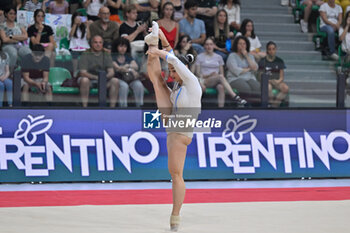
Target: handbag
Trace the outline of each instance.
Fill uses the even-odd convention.
[[[121,79],[129,84],[130,83],[135,80],[135,78],[134,74],[130,71],[126,72],[121,72]]]

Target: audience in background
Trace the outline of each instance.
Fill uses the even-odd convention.
[[[45,49],[45,55],[51,59],[51,66],[53,66],[54,62],[54,51],[56,44],[55,40],[54,39],[54,33],[51,27],[45,24],[44,25],[45,19],[45,12],[41,9],[37,9],[34,13],[34,24],[27,28],[28,37],[30,38],[30,48],[31,48],[36,44],[41,44]]]
[[[155,20],[159,18],[158,11],[159,4],[159,0],[130,0],[129,4],[134,4],[137,10],[138,14],[138,16],[137,21],[142,20],[148,24],[153,20]]]
[[[262,47],[261,43],[257,35],[255,35],[254,29],[254,25],[252,20],[250,19],[244,19],[241,25],[240,32],[238,32],[236,36],[240,36],[240,35],[244,36],[249,39],[250,45],[250,54],[252,54],[257,61],[266,56],[266,53],[261,51],[261,47]]]
[[[103,45],[106,50],[110,52],[112,48],[112,44],[114,40],[116,40],[119,36],[119,26],[116,22],[112,21],[111,22],[109,18],[110,16],[110,12],[108,8],[106,7],[101,7],[99,10],[99,19],[94,22],[90,25],[90,30],[91,38],[95,36],[96,35],[100,35],[103,39],[104,43]]]
[[[230,95],[233,101],[241,105],[245,105],[246,101],[242,99],[234,93],[230,85],[224,76],[224,62],[221,56],[215,53],[214,52],[214,41],[210,37],[205,40],[204,46],[206,51],[197,56],[195,67],[196,72],[195,72],[200,81],[201,86],[204,93],[206,88],[215,87],[218,92],[218,107],[220,108],[224,107],[225,101],[225,90]]]
[[[82,14],[78,12],[75,12],[72,16],[72,24],[71,22],[72,27],[70,32],[69,34],[70,42],[69,49],[70,49],[73,60],[73,72],[75,75],[78,68],[78,59],[83,52],[90,48],[90,46],[88,40],[90,39],[90,35],[89,22],[86,17],[87,16],[82,16]]]
[[[107,1],[108,0],[84,0],[83,3],[84,8],[86,8],[88,19],[94,21],[98,20],[99,18],[98,16],[100,8],[106,5]]]
[[[206,33],[207,36],[214,36],[214,18],[218,9],[216,0],[199,0],[198,3],[197,15],[196,17],[201,20],[205,23]]]
[[[269,78],[269,92],[270,102],[273,107],[279,107],[286,98],[288,94],[289,90],[288,86],[284,81],[284,70],[286,67],[283,60],[276,56],[277,46],[273,41],[269,41],[266,46],[267,56],[259,61],[259,69],[260,75],[263,71]],[[275,97],[271,89],[277,89],[279,92]]]
[[[160,20],[157,21],[160,29],[162,30],[169,43],[172,48],[174,48],[177,43],[179,35],[179,27],[178,23],[174,20],[174,7],[173,3],[169,2],[166,2],[162,7],[160,14]]]
[[[216,14],[215,18],[214,27],[215,43],[214,48],[216,53],[217,53],[226,61],[229,52],[230,52],[232,41],[230,40],[234,37],[233,32],[230,32],[227,17],[227,13],[224,9],[220,9]]]
[[[320,30],[327,33],[327,37],[328,45],[329,52],[328,53],[331,59],[336,60],[338,60],[338,56],[336,53],[336,47],[335,34],[339,29],[342,22],[342,9],[339,5],[335,4],[335,0],[328,0],[328,2],[322,4],[319,10],[321,19],[320,26]]]
[[[79,85],[80,89],[80,93],[82,101],[82,106],[87,108],[90,88],[97,88],[98,84],[98,71],[102,70],[106,72],[107,84],[107,88],[109,92],[110,107],[115,107],[118,99],[119,84],[119,80],[115,76],[113,67],[112,60],[110,53],[105,52],[103,48],[103,39],[100,35],[96,35],[92,37],[90,46],[91,48],[83,53],[79,61],[79,65],[80,71],[79,77],[77,81]]]
[[[231,31],[237,30],[236,31],[240,30],[240,0],[220,0],[219,5],[219,9],[223,9],[227,12],[228,16],[228,21],[230,28]]]
[[[69,10],[69,5],[67,1],[63,0],[54,0],[50,2],[49,7],[49,13],[54,14],[68,14]]]
[[[325,2],[322,0],[301,0],[300,3],[301,5],[305,5],[304,12],[304,14],[303,19],[300,20],[300,24],[302,32],[307,33],[308,31],[308,23],[310,15],[312,10],[312,6],[315,5],[320,6]]]
[[[37,0],[27,0],[24,5],[24,10],[31,11],[33,12],[38,9],[43,9],[41,10],[46,11],[46,3],[50,2],[48,1],[50,0],[45,0],[41,1]]]
[[[345,62],[350,62],[350,11],[348,12],[347,12],[343,21],[342,25],[339,30],[339,39],[342,43],[341,44],[342,51],[346,53]]]
[[[234,41],[232,48],[233,53],[230,54],[228,58],[226,63],[227,73],[227,78],[232,88],[236,89],[240,95],[244,98],[251,97],[255,97],[259,98],[260,92],[260,85],[256,78],[254,74],[258,69],[258,66],[255,60],[253,55],[249,53],[250,49],[250,42],[246,37],[242,36],[237,36]]]
[[[195,49],[198,54],[199,54],[204,51],[203,45],[206,38],[206,31],[204,22],[201,20],[196,18],[197,11],[198,5],[197,1],[193,0],[187,0],[185,4],[185,8],[187,12],[186,17],[182,19],[179,23],[179,27],[180,29],[179,34],[180,36],[185,35],[189,35],[191,39],[193,48]]]
[[[192,43],[191,38],[187,35],[182,35],[184,36],[180,36],[179,40],[175,47],[174,46],[174,51],[175,55],[181,55],[185,56],[189,54],[195,55],[194,56],[195,59],[197,57],[197,53],[193,47],[192,48]],[[193,71],[191,64],[190,63],[189,68]]]
[[[9,58],[9,63],[11,74],[17,64],[18,56],[22,58],[26,55],[31,53],[31,50],[22,43],[28,39],[28,35],[25,27],[19,25],[16,21],[17,11],[15,7],[5,9],[5,13],[6,21],[0,25],[0,37],[3,43],[2,50],[8,54]]]
[[[129,86],[132,90],[134,95],[136,107],[139,107],[143,105],[144,91],[144,86],[140,80],[140,76],[138,72],[138,66],[134,59],[131,57],[131,53],[130,42],[125,38],[122,37],[117,39],[114,49],[113,54],[113,66],[116,73],[116,76],[119,80],[120,87],[119,96],[119,107],[126,107],[128,106],[127,102],[127,98],[129,90]]]
[[[174,19],[177,23],[178,22],[183,18],[184,18],[184,4],[185,0],[162,0],[161,2],[161,6],[162,8],[165,3],[169,2],[173,3],[175,12],[174,15]]]
[[[13,99],[12,94],[12,90],[13,86],[12,81],[10,78],[10,74],[9,63],[10,63],[8,54],[1,49],[1,39],[0,42],[0,107],[3,107],[4,96],[6,92],[7,102],[9,107],[12,107],[12,103]]]
[[[70,14],[74,14],[81,6],[80,7],[81,0],[69,0],[69,12]]]
[[[25,56],[21,61],[21,68],[23,80],[22,85],[22,100],[26,102],[29,101],[29,93],[32,89],[31,88],[32,86],[35,90],[35,91],[45,96],[47,102],[52,102],[52,91],[51,84],[48,82],[49,78],[50,62],[49,58],[45,54],[45,49],[41,44],[37,43],[38,44],[33,44],[32,49],[32,53]]]
[[[110,11],[110,20],[119,23],[117,24],[121,24],[122,22],[119,16],[119,9],[121,9],[123,5],[122,2],[122,0],[107,0],[107,5]]]

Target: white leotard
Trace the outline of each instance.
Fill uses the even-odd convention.
[[[182,80],[182,85],[179,87],[178,83],[175,84],[170,96],[170,100],[173,105],[173,109],[172,114],[186,114],[186,115],[190,114],[197,119],[199,112],[200,114],[201,104],[202,90],[198,78],[170,51],[166,57],[166,61],[172,65],[173,65],[176,71],[179,75]],[[192,138],[193,134],[193,131],[189,132],[178,132]]]

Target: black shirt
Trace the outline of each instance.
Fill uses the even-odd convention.
[[[50,41],[50,36],[54,35],[52,28],[49,26],[44,24],[44,29],[43,29],[40,41],[40,43],[49,43]],[[28,37],[31,38],[32,36],[36,37],[38,33],[38,29],[34,26],[36,25],[32,25],[27,29]],[[30,48],[32,48],[32,44],[30,41]]]
[[[125,22],[123,23],[122,23],[119,29],[119,35],[122,36],[124,34],[130,35],[131,34],[135,31],[136,31],[138,26],[137,24],[133,27],[131,27],[127,24]],[[143,32],[140,32],[135,38],[134,40],[144,40],[144,37]]]
[[[203,20],[205,24],[207,37],[208,36],[214,36],[214,16],[209,16],[198,14],[197,14],[196,18]],[[210,8],[217,7],[217,4],[215,0],[198,0],[198,7],[205,8]]]
[[[271,72],[271,79],[279,79],[280,77],[280,70],[282,70],[286,69],[286,67],[283,60],[280,58],[276,56],[273,62],[268,61],[266,57],[260,60],[258,64],[259,66],[259,70],[261,71],[265,71],[269,73]]]
[[[43,56],[43,57],[39,62],[35,62],[33,59],[33,55],[31,54],[27,54],[21,61],[21,68],[22,72],[29,72],[29,77],[32,79],[36,79],[43,78],[43,72],[45,71],[49,72],[50,68],[50,61],[48,57],[47,56]]]
[[[113,7],[109,6],[108,7],[110,11],[110,14],[113,15],[118,15],[119,12],[117,11],[120,10]],[[111,0],[116,3],[118,0]]]

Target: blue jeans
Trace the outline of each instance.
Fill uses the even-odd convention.
[[[6,89],[8,105],[12,106],[12,89],[13,85],[12,84],[12,80],[8,78],[3,81],[4,82],[0,81],[0,107],[4,106],[3,105],[4,93]]]
[[[320,30],[327,33],[327,37],[328,45],[330,51],[330,55],[331,54],[335,53],[335,32],[332,26],[328,25],[326,25],[322,27],[321,26]]]

